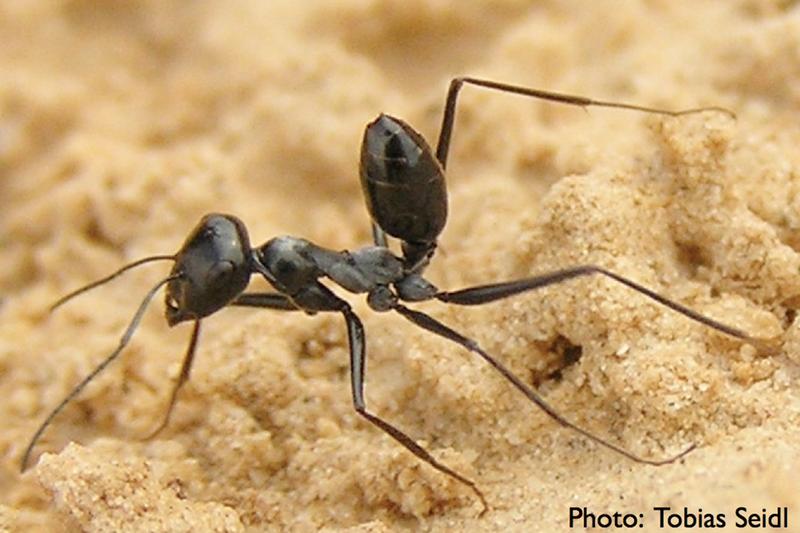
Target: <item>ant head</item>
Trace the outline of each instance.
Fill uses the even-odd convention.
[[[175,263],[170,275],[177,276],[168,283],[166,294],[166,318],[170,327],[182,321],[202,318],[215,312],[229,303],[247,287],[251,273],[251,252],[248,234],[242,221],[232,215],[210,214],[203,217],[175,256]]]

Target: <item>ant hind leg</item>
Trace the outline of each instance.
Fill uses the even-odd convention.
[[[597,436],[567,420],[552,407],[534,390],[493,357],[483,350],[476,341],[466,337],[426,314],[398,305],[394,309],[404,317],[418,326],[433,333],[458,344],[470,351],[477,354],[494,368],[516,388],[554,420],[563,426],[571,429],[591,440],[636,462],[658,466],[674,462],[687,454],[695,448],[695,444],[690,445],[687,449],[674,456],[659,460],[652,460],[639,457],[628,451]]]

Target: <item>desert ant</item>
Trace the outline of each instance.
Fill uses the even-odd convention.
[[[643,459],[566,420],[534,390],[472,340],[425,313],[407,307],[401,303],[435,300],[456,305],[481,305],[579,277],[597,274],[604,275],[695,321],[760,348],[768,347],[768,342],[707,317],[611,271],[592,265],[575,266],[523,279],[478,286],[455,291],[440,291],[422,275],[434,253],[447,216],[447,197],[444,173],[455,120],[457,95],[465,83],[499,91],[584,107],[601,106],[674,116],[709,111],[733,114],[724,109],[712,107],[673,111],[536,90],[480,79],[463,77],[451,80],[435,154],[421,135],[403,121],[382,113],[366,127],[361,150],[360,178],[372,224],[374,245],[352,251],[332,251],[301,238],[280,236],[252,249],[244,223],[232,215],[212,214],[204,216],[175,255],[153,255],[128,264],[108,276],[69,293],[53,304],[51,311],[76,296],[105,283],[144,263],[166,260],[175,262],[170,274],[147,292],[116,348],[53,409],[32,437],[22,457],[21,470],[26,470],[34,446],[55,416],[119,355],[135,331],[147,306],[161,287],[166,285],[166,319],[169,327],[185,321],[193,321],[192,335],[163,419],[148,438],[153,437],[167,425],[180,388],[188,379],[199,336],[201,320],[230,305],[289,311],[342,313],[348,332],[352,397],[356,412],[434,468],[468,486],[481,501],[484,513],[489,507],[477,484],[439,461],[404,432],[367,410],[364,393],[365,335],[361,321],[348,304],[319,280],[325,278],[351,293],[366,293],[369,307],[378,312],[394,311],[423,329],[458,344],[481,357],[556,422],[636,462],[657,465],[674,462],[696,447],[692,445],[677,455],[660,460]],[[277,292],[244,292],[252,274],[261,274]],[[387,234],[401,241],[401,255],[395,255],[387,246]]]

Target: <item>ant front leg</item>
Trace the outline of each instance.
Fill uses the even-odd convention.
[[[160,424],[142,440],[149,440],[155,438],[168,424],[175,405],[179,389],[188,381],[199,337],[201,320],[195,319],[193,328],[189,344],[186,351],[178,378],[174,384],[171,392],[169,402],[164,416]]]
[[[150,440],[157,436],[168,424],[176,402],[179,389],[188,381],[199,337],[200,325],[200,320],[195,320],[190,342],[187,349],[178,378],[174,384],[171,393],[167,409],[162,421],[144,440]],[[287,297],[279,293],[246,293],[238,296],[228,305],[233,306],[265,308],[286,311],[294,311],[299,310]]]
[[[272,292],[265,292],[263,293],[245,293],[240,295],[235,299],[229,305],[233,306],[262,308],[286,311],[301,311],[288,297],[280,293]]]
[[[419,445],[409,436],[395,427],[367,410],[364,392],[364,382],[366,361],[365,338],[364,328],[360,320],[349,308],[344,308],[342,312],[346,322],[350,348],[351,370],[351,383],[353,400],[356,411],[368,421],[389,435],[417,457],[439,471],[455,479],[470,488],[478,498],[482,505],[481,516],[490,508],[482,492],[475,483],[434,458],[429,452]]]

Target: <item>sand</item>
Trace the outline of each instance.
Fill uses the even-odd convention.
[[[800,531],[800,386],[800,322],[795,321],[800,285],[800,8],[779,0],[596,2],[560,2],[393,0],[227,2],[43,0],[0,4],[0,393],[1,397],[0,531],[558,531],[568,529],[571,506],[597,514],[631,513],[640,531],[659,529],[658,507],[670,507],[684,528],[686,513],[735,529],[737,507],[765,515],[787,507],[788,530]],[[281,234],[298,235],[334,249],[356,249],[372,239],[356,171],[363,127],[381,111],[403,118],[434,142],[449,79],[466,74],[534,87],[673,109],[723,105],[737,115],[709,112],[674,118],[617,110],[573,108],[469,87],[463,91],[448,169],[450,217],[427,277],[446,290],[516,278],[576,264],[599,264],[754,336],[774,339],[778,349],[770,355],[687,319],[608,279],[582,279],[481,307],[416,306],[478,341],[573,422],[640,456],[663,459],[695,443],[698,448],[674,464],[658,467],[635,463],[555,424],[480,359],[390,313],[372,313],[362,297],[341,293],[364,319],[368,340],[368,405],[481,487],[492,508],[484,515],[470,490],[424,464],[353,412],[349,388],[346,334],[342,317],[229,308],[205,320],[195,365],[167,429],[150,442],[142,440],[160,421],[190,333],[188,325],[168,329],[159,295],[125,353],[56,418],[34,450],[33,466],[21,476],[18,463],[35,428],[70,389],[113,349],[142,296],[169,270],[165,264],[149,264],[48,314],[53,300],[142,256],[175,252],[204,212],[228,212],[243,218],[256,245]]]

